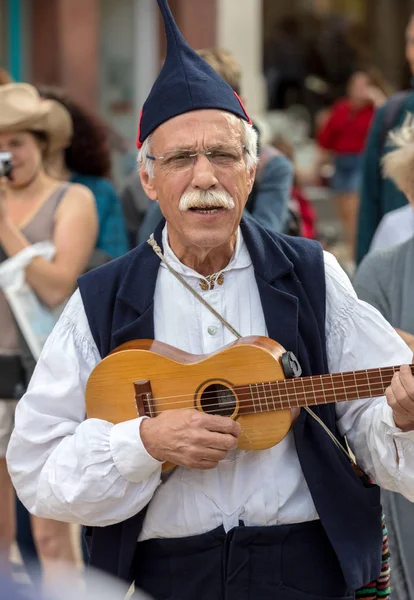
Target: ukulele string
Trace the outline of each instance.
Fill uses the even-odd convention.
[[[283,408],[302,406],[301,402],[305,401],[306,406],[306,396],[320,396],[325,398],[325,402],[319,404],[356,400],[366,398],[383,396],[385,389],[381,383],[381,388],[377,390],[373,389],[371,384],[367,390],[360,390],[360,394],[366,394],[366,396],[360,395],[353,397],[337,399],[335,398],[327,400],[326,396],[328,392],[344,391],[348,388],[337,388],[329,390],[325,392],[309,389],[310,390],[293,391],[290,393],[280,393],[258,394],[253,392],[249,393],[245,392],[238,394],[232,394],[226,402],[229,404],[236,402],[238,406],[244,406],[253,402],[264,403],[268,403],[271,405],[287,404],[287,407],[281,406]],[[186,397],[188,400],[172,401],[166,397],[164,397],[170,401],[159,403],[157,397],[150,399],[155,401],[157,410],[166,410],[173,405],[175,409],[180,405],[187,405],[189,400],[193,400],[196,396],[190,394],[177,397]],[[221,401],[210,404],[202,404],[203,409],[215,408]],[[235,395],[237,400],[233,399]],[[218,395],[212,394],[216,397]]]
[[[227,416],[231,417],[235,415],[238,417],[243,416],[258,414],[262,414],[268,412],[275,412],[281,410],[290,410],[294,408],[303,408],[305,409],[312,405],[305,404],[305,405],[278,407],[273,406],[271,407],[263,406],[256,410],[248,411],[241,413],[236,410],[232,410],[231,414],[229,408],[218,408],[212,412],[206,414],[216,415],[220,416],[223,412],[223,416]],[[236,405],[235,409],[239,408]],[[157,410],[155,414],[158,414]],[[202,412],[207,412],[203,410]]]
[[[383,385],[383,379],[395,373],[401,367],[398,366],[394,367],[387,367],[382,369],[382,373],[371,377],[369,382],[351,382],[348,384],[341,380],[342,385],[337,385],[331,380],[335,377],[343,378],[341,373],[335,374],[305,377],[301,377],[292,379],[284,379],[265,382],[260,382],[248,384],[242,384],[234,387],[245,387],[273,385],[297,385],[300,381],[302,386],[307,385],[313,386],[321,383],[320,378],[326,377],[330,379],[326,382],[334,385],[331,388],[324,386],[327,392],[338,391],[342,391],[350,387],[360,387],[376,385],[379,383]],[[190,398],[194,395],[186,393],[170,396],[157,397],[156,400],[168,400],[178,398]],[[223,390],[213,391],[207,391],[203,393],[203,397],[210,396],[217,396],[218,392],[229,390],[231,393],[234,389],[230,387]],[[322,393],[324,391],[312,388],[305,392]],[[305,393],[302,388],[302,391],[296,390],[298,394]],[[351,372],[347,372],[342,375],[353,375]],[[290,383],[295,381],[295,384]]]
[[[239,407],[251,404],[257,405],[257,403],[269,410],[296,408],[308,405],[305,398],[296,398],[296,394],[292,395],[281,395],[276,398],[269,396],[250,396],[244,400],[229,400],[228,404],[235,404]],[[373,393],[369,389],[366,395],[351,398],[335,399],[326,400],[317,404],[324,404],[337,403],[363,399],[366,398],[383,396],[385,392]],[[188,402],[179,401],[181,402],[175,402],[159,404],[157,403],[154,408],[158,411],[167,410],[172,404],[175,409],[179,403],[187,406]],[[201,404],[202,410],[217,408],[216,412],[227,412],[230,408],[217,409],[218,404],[214,403],[209,405]],[[306,396],[307,392],[301,392],[297,395],[302,395]],[[189,399],[193,399],[193,396],[189,396]],[[311,406],[314,403],[308,402]]]
[[[324,396],[328,393],[343,392],[352,387],[359,388],[367,387],[371,388],[377,385],[384,386],[381,396],[385,390],[384,377],[389,376],[399,368],[397,367],[391,367],[386,369],[390,372],[371,378],[369,383],[351,383],[348,385],[334,385],[330,388],[325,386],[325,391],[321,389],[315,389],[315,385],[305,378],[301,378],[276,381],[255,383],[236,387],[250,387],[250,393],[246,392],[242,392],[238,395],[230,387],[222,390],[201,393],[203,399],[212,399],[227,392],[230,396],[235,394],[239,398],[247,395],[247,400],[240,400],[239,404],[250,402],[252,398],[258,401],[264,400],[273,402],[278,399],[291,398],[293,402],[298,399],[297,396],[306,395],[320,395]],[[195,395],[189,393],[177,395],[151,398],[156,401],[158,408],[167,407],[171,404],[186,404],[187,401],[193,399]],[[291,393],[282,393],[281,389],[273,391],[269,390],[267,395],[265,390],[257,390],[251,389],[255,386],[266,386],[264,385],[280,386],[284,385],[294,387],[298,385],[302,385],[302,389],[293,389],[288,391]],[[217,405],[217,403],[205,405],[205,408],[211,408]],[[187,400],[173,401],[177,398],[186,398]],[[310,389],[305,389],[304,385],[311,385]],[[328,383],[334,383],[331,379]],[[318,381],[314,383],[318,386]],[[276,398],[272,397],[274,395],[278,396]],[[290,383],[294,380],[295,384]],[[370,388],[368,392],[372,392]],[[376,389],[372,393],[376,393]]]

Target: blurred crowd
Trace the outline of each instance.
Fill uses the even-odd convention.
[[[312,165],[299,169],[295,163],[295,149],[288,137],[276,132],[264,139],[258,122],[260,160],[255,183],[244,211],[265,227],[279,233],[324,240],[316,209],[309,195],[310,187],[327,188],[342,228],[347,260],[359,297],[376,306],[414,351],[414,319],[411,304],[414,290],[414,92],[410,90],[391,95],[389,87],[373,64],[346,62],[323,52],[326,62],[321,76],[335,70],[336,99],[331,105],[315,111],[314,139],[317,151]],[[113,182],[112,159],[113,131],[96,115],[90,114],[63,90],[14,83],[3,70],[0,74],[0,169],[6,153],[12,153],[12,172],[1,179],[0,202],[0,262],[41,242],[51,240],[56,251],[51,261],[37,254],[26,269],[26,281],[44,306],[52,311],[63,305],[75,287],[79,274],[117,258],[148,239],[162,217],[158,204],[144,194],[137,169],[117,188]],[[24,564],[29,565],[32,578],[55,579],[58,565],[78,562],[69,525],[30,516],[15,497],[4,459],[13,424],[14,409],[32,374],[36,362],[6,294],[0,291],[0,399],[0,430],[0,561],[9,567],[10,548],[16,539]],[[315,53],[298,42],[297,23],[287,20],[281,26],[276,48],[268,48],[265,62],[270,108],[284,107],[287,94],[295,94],[295,104],[303,101],[303,74],[310,71],[306,61],[318,59]],[[393,600],[414,600],[414,542],[407,533],[413,528],[414,516],[413,506],[395,494],[383,494],[395,572]],[[243,70],[231,54],[221,49],[199,50],[202,57],[241,95]],[[407,60],[414,76],[414,18],[408,23],[405,43]],[[81,531],[76,537],[86,563],[88,551]]]

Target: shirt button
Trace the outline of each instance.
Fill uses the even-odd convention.
[[[209,335],[214,336],[217,332],[217,327],[213,326],[209,326],[207,330],[209,334]]]

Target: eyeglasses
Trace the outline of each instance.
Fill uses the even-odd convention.
[[[195,152],[192,150],[174,150],[166,152],[163,156],[152,156],[147,154],[146,157],[153,161],[157,160],[165,167],[177,171],[189,169],[195,164],[198,156],[202,155],[206,156],[211,164],[216,167],[221,168],[231,167],[241,161],[244,152],[249,153],[246,145],[240,146],[223,146],[211,148],[204,151]]]

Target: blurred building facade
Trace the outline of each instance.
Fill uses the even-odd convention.
[[[0,66],[6,66],[16,80],[26,80],[36,84],[60,85],[66,88],[76,99],[103,116],[119,133],[133,143],[140,108],[159,70],[165,50],[160,18],[155,0],[0,0]],[[404,29],[413,4],[412,0],[170,0],[170,6],[185,37],[193,47],[221,46],[233,52],[243,67],[243,95],[251,113],[258,114],[266,110],[269,78],[279,76],[277,60],[290,77],[305,76],[311,59],[317,62],[321,57],[313,56],[309,41],[313,36],[327,45],[334,29],[346,20],[354,25],[351,46],[379,66],[396,89],[406,85],[407,73],[404,60]],[[326,59],[324,69],[340,80],[343,75],[339,69],[344,61],[341,54],[332,54],[322,46],[321,54]],[[321,39],[317,29],[322,21],[331,23]],[[275,50],[280,56],[274,59]]]
[[[97,110],[121,134],[132,142],[141,106],[161,66],[165,49],[160,16],[155,0],[0,0],[0,66],[5,66],[15,80],[26,80],[36,84],[64,86],[78,101],[93,110]],[[262,111],[265,105],[265,87],[261,73],[262,53],[262,17],[260,3],[255,0],[242,0],[238,2],[223,0],[170,0],[170,5],[180,28],[189,43],[196,48],[220,45],[233,51],[243,65],[245,74],[245,89],[250,92],[248,100],[251,110]]]
[[[414,0],[277,0],[263,0],[263,12],[264,68],[268,82],[270,78],[283,77],[289,86],[289,79],[299,80],[309,73],[317,75],[335,90],[336,85],[344,84],[348,74],[356,66],[376,66],[393,89],[401,89],[409,84],[409,71],[404,58],[404,36],[408,18],[414,10]],[[280,98],[275,98],[273,104],[280,104]]]

